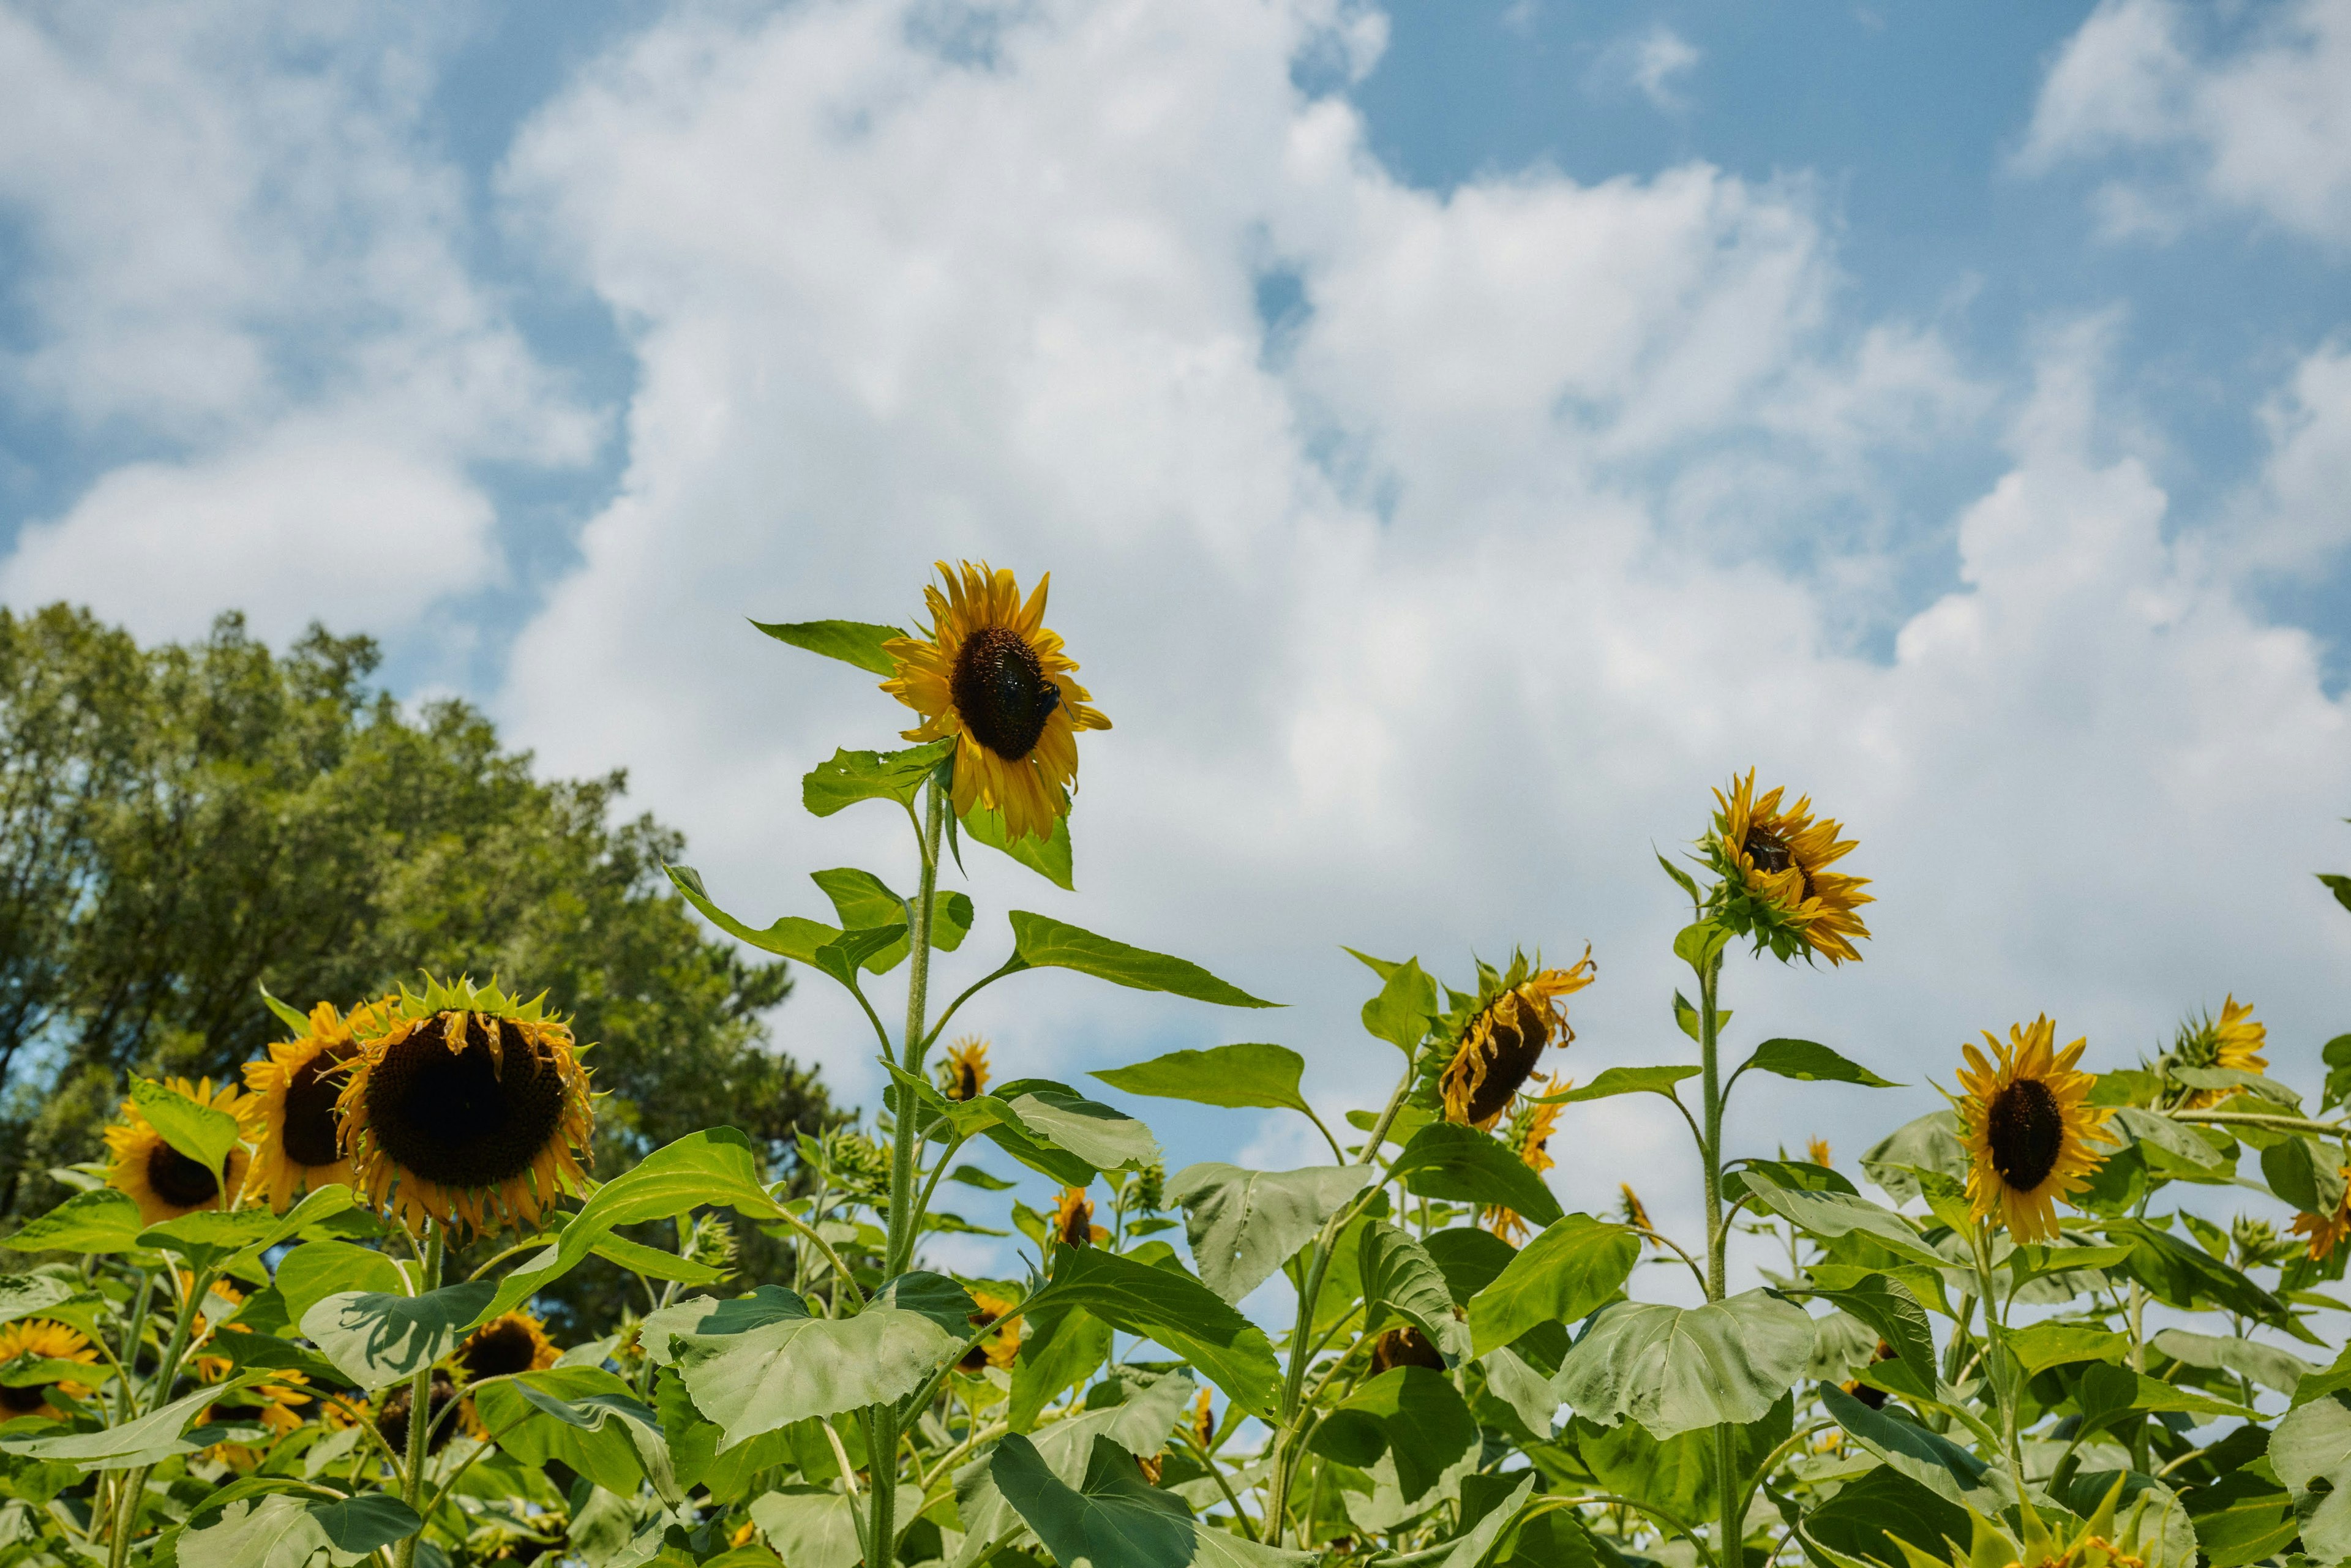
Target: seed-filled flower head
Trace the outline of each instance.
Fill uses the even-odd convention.
[[[1481,990],[1460,1024],[1456,1051],[1440,1076],[1439,1085],[1447,1121],[1489,1129],[1501,1117],[1538,1065],[1541,1052],[1555,1041],[1563,1047],[1573,1040],[1561,998],[1590,984],[1595,974],[1588,946],[1583,958],[1567,970],[1545,968],[1519,954],[1506,975],[1498,976],[1481,964]]]
[[[239,1191],[247,1180],[251,1159],[242,1143],[229,1153],[224,1171],[214,1171],[172,1146],[132,1101],[124,1101],[120,1123],[107,1128],[103,1136],[110,1154],[108,1185],[129,1195],[137,1203],[143,1223],[152,1225],[194,1212],[226,1207],[223,1194]],[[247,1138],[256,1131],[257,1102],[225,1082],[215,1091],[209,1077],[193,1081],[176,1077],[165,1081],[163,1086],[187,1098],[235,1117]]]
[[[1371,1375],[1377,1376],[1398,1366],[1419,1366],[1437,1371],[1447,1370],[1443,1355],[1417,1327],[1407,1324],[1384,1331],[1374,1340],[1371,1354]]]
[[[1754,769],[1733,780],[1728,796],[1716,791],[1718,809],[1703,852],[1721,880],[1710,898],[1718,916],[1738,935],[1749,936],[1783,959],[1801,954],[1825,957],[1833,964],[1861,959],[1854,942],[1870,936],[1855,910],[1876,898],[1861,891],[1869,881],[1826,869],[1857,846],[1855,841],[1840,840],[1841,824],[1832,820],[1813,821],[1809,796],[1782,810],[1783,789],[1775,788],[1759,800],[1754,796]]]
[[[528,1312],[513,1311],[480,1327],[460,1344],[454,1357],[469,1387],[485,1379],[552,1368],[562,1354],[548,1336],[541,1320]],[[468,1396],[458,1416],[469,1435],[486,1441],[490,1435]]]
[[[83,1334],[66,1324],[44,1319],[21,1319],[0,1325],[0,1371],[14,1370],[17,1363],[66,1362],[77,1364],[96,1364],[99,1354]],[[63,1419],[67,1414],[51,1402],[52,1392],[69,1400],[84,1399],[93,1391],[89,1386],[68,1378],[57,1378],[27,1385],[0,1385],[0,1422],[37,1415]]]
[[[2054,1024],[2043,1015],[2029,1026],[2012,1026],[2008,1042],[1984,1033],[1996,1061],[1989,1061],[1971,1042],[1963,1048],[1967,1064],[1957,1076],[1968,1093],[1958,1104],[1963,1143],[1970,1158],[1966,1188],[1977,1219],[1997,1218],[2018,1242],[2051,1242],[2058,1237],[2053,1202],[2083,1190],[2107,1155],[2092,1145],[2115,1141],[2104,1127],[2112,1112],[2085,1103],[2095,1076],[2076,1069],[2087,1041],[2078,1039],[2061,1052],[2053,1051]]]
[[[1084,1187],[1068,1186],[1060,1193],[1050,1224],[1054,1237],[1060,1245],[1076,1247],[1093,1245],[1109,1239],[1109,1231],[1092,1223],[1093,1205]]]
[[[259,1129],[250,1189],[266,1195],[273,1211],[283,1213],[299,1193],[353,1181],[350,1163],[342,1147],[340,1101],[350,1065],[360,1054],[359,1035],[382,1033],[391,1009],[388,1003],[360,1005],[347,1020],[330,1002],[320,1002],[309,1013],[308,1031],[298,1040],[270,1044],[267,1058],[246,1063],[243,1073],[256,1105]]]
[[[947,1099],[959,1103],[971,1100],[981,1094],[991,1076],[987,1041],[977,1036],[963,1036],[952,1042],[940,1067],[941,1090]]]
[[[2259,1074],[2265,1071],[2265,1026],[2252,1018],[2252,1004],[2237,1004],[2231,995],[2226,998],[2219,1019],[2204,1013],[2181,1023],[2173,1048],[2163,1060],[2167,1067],[2214,1068]],[[2219,1103],[2235,1091],[2222,1088],[2194,1089],[2182,1103],[2185,1109],[2202,1109]]]
[[[390,1207],[413,1230],[427,1218],[478,1233],[507,1219],[536,1226],[542,1212],[583,1179],[593,1119],[586,1072],[580,1065],[569,1028],[544,1013],[540,999],[525,1004],[463,979],[448,985],[430,981],[422,996],[402,990],[380,1035],[364,1040],[340,1099],[345,1142],[358,1185],[379,1208]]]
[[[1042,577],[1024,604],[1012,572],[967,561],[953,572],[940,560],[945,587],[925,589],[933,627],[928,638],[894,638],[883,648],[895,662],[896,674],[881,687],[923,716],[923,723],[903,734],[909,740],[932,741],[956,737],[952,799],[959,817],[977,805],[1002,813],[1007,841],[1050,836],[1077,776],[1079,730],[1111,728],[1110,720],[1087,704],[1089,694],[1070,677],[1079,666],[1065,655],[1061,637],[1042,625],[1050,576]]]

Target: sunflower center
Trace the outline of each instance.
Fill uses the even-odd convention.
[[[1034,749],[1048,720],[1060,703],[1060,688],[1047,677],[1036,651],[1020,635],[1007,628],[988,625],[967,637],[958,650],[950,685],[956,710],[972,737],[1005,760],[1023,761]]]
[[[468,1374],[475,1379],[518,1374],[531,1369],[538,1350],[528,1329],[520,1322],[504,1322],[486,1331],[470,1343],[462,1356]]]
[[[409,1174],[452,1187],[486,1187],[507,1182],[528,1170],[557,1136],[565,1106],[563,1077],[511,1020],[491,1019],[497,1031],[495,1046],[480,1015],[467,1015],[465,1046],[453,1053],[446,1041],[447,1014],[431,1019],[389,1048],[369,1079],[366,1093],[369,1122],[392,1161]]]
[[[1507,1106],[1533,1071],[1550,1039],[1550,1016],[1538,1005],[1531,1003],[1513,990],[1493,1003],[1484,1051],[1487,1060],[1485,1075],[1470,1096],[1467,1114],[1470,1124],[1486,1123]]]
[[[1776,833],[1758,826],[1750,826],[1745,841],[1746,852],[1759,870],[1774,874],[1786,872],[1794,863],[1791,848],[1785,840]]]
[[[158,1196],[175,1207],[191,1208],[214,1201],[220,1194],[218,1176],[159,1139],[151,1151],[145,1166],[149,1186]]]
[[[2019,1078],[1999,1091],[1991,1099],[1988,1112],[1987,1136],[1994,1168],[2008,1186],[2024,1193],[2037,1189],[2056,1165],[2064,1136],[2064,1120],[2055,1095],[2038,1079]]]
[[[385,1397],[374,1425],[392,1451],[405,1455],[413,1385],[404,1382]],[[447,1372],[436,1367],[431,1373],[427,1421],[432,1425],[427,1451],[435,1455],[455,1431],[455,1423],[439,1419],[450,1402],[458,1396],[455,1381]]]
[[[340,1122],[336,1113],[343,1066],[353,1052],[349,1046],[319,1051],[295,1070],[289,1078],[285,1099],[284,1150],[289,1161],[308,1168],[333,1165],[340,1157]]]
[[[42,1408],[47,1401],[47,1385],[19,1386],[0,1385],[0,1409],[8,1412],[12,1416],[30,1414]]]
[[[956,1069],[956,1082],[953,1098],[959,1103],[975,1099],[982,1090],[974,1063],[965,1061],[957,1064]]]

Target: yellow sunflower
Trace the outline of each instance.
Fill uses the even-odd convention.
[[[1957,1075],[1968,1096],[1957,1104],[1970,1165],[1966,1186],[1973,1214],[1980,1221],[1996,1216],[2019,1242],[2050,1242],[2058,1236],[2053,1199],[2067,1198],[2085,1186],[2106,1156],[2090,1145],[2115,1141],[2104,1126],[2113,1112],[2085,1103],[2095,1075],[2076,1070],[2087,1040],[2078,1039],[2061,1052],[2053,1051],[2054,1024],[2043,1015],[2029,1026],[2011,1026],[2010,1041],[2002,1042],[1987,1031],[1984,1038],[1997,1060],[1996,1067],[1971,1043],[1963,1047],[1967,1066]]]
[[[508,1219],[536,1227],[542,1212],[582,1182],[594,1120],[586,1074],[577,1059],[571,1030],[534,1001],[526,1005],[463,979],[447,986],[430,981],[423,996],[404,991],[384,1015],[383,1032],[363,1040],[339,1101],[355,1184],[377,1207],[395,1212],[413,1230],[427,1218],[475,1233]]]
[[[1538,1175],[1554,1167],[1556,1161],[1549,1155],[1547,1145],[1563,1106],[1531,1103],[1523,1105],[1514,1119],[1510,1140],[1523,1164]],[[1503,1239],[1515,1245],[1528,1229],[1522,1216],[1501,1205],[1485,1208],[1482,1218],[1486,1228]],[[1560,1092],[1570,1087],[1569,1082],[1547,1076],[1530,1081],[1531,1091],[1544,1095]]]
[[[963,1036],[952,1043],[940,1068],[941,1088],[946,1098],[957,1102],[968,1101],[981,1094],[991,1076],[987,1040],[976,1036]]]
[[[563,1352],[547,1335],[543,1322],[528,1312],[515,1310],[482,1326],[460,1344],[454,1356],[469,1386],[484,1379],[541,1370],[554,1366]],[[470,1435],[486,1441],[491,1435],[477,1415],[472,1398],[467,1397],[458,1417]]]
[[[1869,932],[1855,911],[1876,898],[1861,891],[1869,881],[1825,869],[1857,846],[1855,841],[1839,840],[1840,822],[1812,819],[1810,797],[1800,798],[1792,809],[1782,810],[1782,789],[1755,799],[1753,768],[1743,779],[1733,779],[1729,797],[1716,790],[1718,810],[1705,850],[1722,881],[1715,894],[1719,913],[1735,932],[1754,936],[1784,958],[1801,950],[1838,963],[1861,959],[1853,940],[1868,938]]]
[[[2207,1014],[2182,1025],[2169,1060],[2180,1066],[2220,1068],[2257,1074],[2265,1071],[2265,1026],[2253,1019],[2252,1004],[2237,1004],[2231,995],[2227,997],[2219,1020]],[[2236,1091],[2224,1089],[2193,1090],[2182,1103],[2186,1109],[2203,1109],[2219,1103]]]
[[[1541,1054],[1556,1038],[1562,1048],[1575,1038],[1559,999],[1591,983],[1595,972],[1588,947],[1583,958],[1570,969],[1544,969],[1519,956],[1461,1029],[1456,1052],[1439,1078],[1447,1121],[1489,1129],[1499,1120],[1537,1066]]]
[[[82,1333],[63,1323],[43,1319],[20,1319],[0,1326],[0,1369],[19,1362],[59,1361],[88,1364],[97,1362],[98,1353]],[[0,1422],[34,1415],[66,1419],[68,1414],[48,1401],[52,1391],[68,1399],[84,1399],[93,1391],[90,1386],[70,1379],[62,1378],[26,1386],[0,1385]]]
[[[1624,1223],[1644,1232],[1654,1232],[1655,1228],[1641,1199],[1628,1183],[1620,1183],[1622,1219]]]
[[[1216,1430],[1216,1425],[1210,1392],[1207,1388],[1204,1387],[1198,1391],[1191,1416],[1192,1434],[1204,1451],[1211,1447]]]
[[[1020,1326],[1017,1321],[975,1345],[959,1360],[958,1370],[974,1375],[990,1365],[1008,1370],[1017,1354],[1020,1340]],[[977,1310],[969,1316],[973,1327],[983,1327],[995,1323],[1017,1309],[1019,1303],[984,1290],[975,1290],[971,1295]]]
[[[257,1103],[260,1130],[251,1182],[253,1191],[266,1193],[273,1211],[284,1212],[299,1193],[353,1181],[351,1165],[341,1146],[338,1103],[350,1066],[360,1053],[359,1035],[383,1032],[386,1004],[361,1004],[347,1021],[331,1003],[320,1002],[309,1014],[309,1032],[298,1040],[270,1044],[267,1058],[245,1064],[246,1083]]]
[[[2351,1231],[2351,1186],[2346,1186],[2346,1194],[2330,1214],[2298,1213],[2291,1226],[2292,1233],[2308,1238],[2308,1255],[2313,1261],[2324,1261]],[[2351,1182],[2351,1166],[2345,1166],[2341,1172]]]
[[[956,737],[952,799],[958,817],[978,806],[1002,813],[1008,841],[1031,835],[1050,839],[1078,769],[1077,731],[1112,727],[1105,716],[1087,705],[1089,693],[1069,677],[1079,666],[1065,655],[1061,637],[1042,625],[1050,573],[1023,604],[1012,572],[964,561],[956,573],[943,560],[936,564],[946,587],[925,589],[934,628],[929,638],[898,638],[883,644],[897,670],[881,687],[923,716],[923,723],[903,734],[914,742]]]
[[[272,1441],[299,1428],[304,1417],[294,1407],[312,1402],[306,1375],[297,1370],[275,1371],[269,1382],[234,1390],[208,1406],[199,1424],[266,1427],[274,1434]],[[257,1467],[266,1456],[266,1449],[244,1443],[224,1442],[206,1450],[210,1458],[235,1469],[245,1472]],[[195,1367],[200,1382],[215,1384],[232,1376],[235,1367],[225,1357],[200,1357]]]
[[[223,1172],[207,1170],[202,1164],[172,1148],[131,1100],[124,1101],[120,1123],[106,1128],[103,1136],[111,1155],[107,1184],[134,1198],[144,1224],[152,1225],[191,1213],[224,1207]],[[227,1082],[215,1091],[209,1076],[195,1081],[176,1077],[163,1081],[167,1089],[236,1118],[246,1137],[255,1134],[258,1103]],[[241,1144],[233,1148],[225,1162],[226,1191],[238,1192],[246,1181],[252,1157]]]
[[[1052,1233],[1061,1245],[1081,1247],[1100,1243],[1109,1239],[1109,1231],[1092,1223],[1094,1207],[1084,1187],[1068,1186],[1061,1192],[1050,1222]]]
[[[1810,1163],[1825,1167],[1833,1166],[1831,1145],[1826,1139],[1814,1134],[1807,1139],[1806,1155]]]

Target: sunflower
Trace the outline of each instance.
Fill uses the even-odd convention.
[[[134,1198],[144,1224],[151,1226],[191,1213],[224,1207],[223,1172],[210,1170],[172,1146],[131,1100],[123,1102],[121,1122],[106,1129],[103,1137],[111,1155],[107,1184]],[[259,1107],[254,1099],[225,1082],[215,1091],[209,1076],[195,1081],[176,1077],[164,1081],[164,1088],[236,1118],[243,1134],[254,1134]],[[225,1164],[226,1188],[233,1192],[244,1187],[252,1160],[241,1143],[231,1150]]]
[[[1069,677],[1079,666],[1065,655],[1061,637],[1041,625],[1050,574],[1042,577],[1024,605],[1012,572],[963,561],[956,573],[937,562],[946,588],[925,587],[925,600],[934,625],[929,638],[894,638],[883,645],[897,671],[882,687],[924,716],[904,737],[921,742],[956,737],[952,798],[958,817],[979,806],[1002,814],[1008,842],[1030,835],[1050,838],[1078,771],[1077,731],[1112,727],[1106,716],[1086,705],[1090,695]]]
[[[963,1036],[951,1044],[940,1070],[941,1089],[948,1099],[958,1103],[974,1099],[983,1092],[990,1076],[987,1041],[976,1036]]]
[[[2291,1233],[2308,1238],[2308,1256],[2314,1261],[2324,1261],[2351,1231],[2351,1166],[2344,1166],[2341,1173],[2346,1179],[2346,1192],[2331,1213],[2323,1214],[2299,1212],[2291,1224]]]
[[[1084,1187],[1068,1186],[1061,1192],[1050,1222],[1052,1233],[1061,1245],[1077,1247],[1097,1244],[1109,1239],[1109,1231],[1092,1223],[1093,1206]]]
[[[270,1382],[233,1390],[207,1407],[199,1424],[266,1427],[278,1438],[299,1428],[304,1417],[293,1407],[310,1403],[313,1396],[307,1390],[308,1376],[297,1370],[273,1372]],[[256,1468],[266,1456],[266,1450],[243,1443],[226,1442],[215,1445],[206,1451],[213,1459],[242,1472]],[[197,1376],[204,1383],[222,1382],[234,1374],[234,1364],[223,1357],[201,1357],[196,1364]]]
[[[413,1382],[404,1379],[384,1395],[372,1417],[375,1427],[392,1453],[406,1456]],[[436,1366],[431,1371],[428,1406],[428,1455],[437,1455],[456,1430],[458,1423],[442,1419],[451,1401],[459,1397],[461,1390],[456,1379],[445,1369]]]
[[[427,1218],[477,1233],[508,1218],[532,1227],[562,1193],[581,1183],[593,1121],[586,1072],[579,1063],[569,1028],[544,1013],[539,999],[526,1005],[463,979],[448,986],[430,981],[423,996],[402,991],[396,1006],[385,1009],[384,1032],[364,1040],[339,1102],[355,1183],[379,1209],[390,1205],[413,1230]]]
[[[1750,936],[1783,958],[1801,951],[1836,963],[1860,960],[1853,940],[1870,936],[1855,910],[1876,898],[1861,891],[1869,881],[1824,869],[1856,847],[1855,841],[1840,841],[1841,823],[1812,818],[1809,796],[1782,810],[1782,788],[1755,800],[1753,768],[1743,779],[1733,779],[1729,798],[1716,790],[1718,809],[1704,852],[1722,880],[1712,895],[1718,912],[1735,933]]]
[[[97,1362],[98,1353],[82,1333],[63,1323],[43,1319],[20,1319],[0,1326],[0,1367],[24,1361],[59,1361],[88,1364]],[[86,1398],[93,1389],[75,1380],[60,1378],[39,1384],[22,1385],[0,1385],[0,1422],[35,1415],[65,1420],[67,1413],[49,1402],[52,1391],[70,1400]]]
[[[1620,1183],[1622,1222],[1643,1232],[1653,1233],[1655,1228],[1641,1199],[1628,1183]]]
[[[547,1335],[542,1321],[528,1312],[514,1310],[482,1326],[459,1345],[453,1358],[465,1374],[468,1386],[486,1378],[510,1375],[553,1367],[563,1353]],[[490,1435],[476,1413],[473,1399],[468,1396],[458,1417],[470,1435],[486,1442]]]
[[[2219,1020],[2205,1014],[2181,1025],[2166,1065],[2221,1069],[2258,1074],[2265,1071],[2265,1026],[2252,1019],[2252,1004],[2236,1004],[2232,994],[2226,998]],[[2236,1092],[2229,1089],[2193,1089],[2182,1103],[2183,1109],[2202,1109],[2217,1104]]]
[[[1385,1331],[1374,1340],[1371,1357],[1371,1375],[1376,1376],[1399,1366],[1419,1366],[1441,1372],[1447,1369],[1442,1354],[1417,1327],[1407,1324]]]
[[[1510,1140],[1523,1164],[1539,1175],[1556,1166],[1546,1146],[1562,1108],[1562,1104],[1530,1103],[1522,1106],[1513,1120]],[[1528,1229],[1523,1218],[1505,1206],[1490,1206],[1484,1210],[1483,1223],[1500,1239],[1516,1244]],[[1570,1086],[1568,1082],[1547,1076],[1531,1081],[1530,1087],[1545,1096],[1562,1092]]]
[[[1806,1155],[1810,1163],[1824,1167],[1829,1167],[1833,1166],[1831,1146],[1827,1140],[1816,1134],[1808,1138],[1806,1145]]]
[[[1842,1384],[1842,1391],[1873,1410],[1883,1410],[1889,1396],[1883,1390],[1861,1381],[1857,1377]],[[1881,1338],[1869,1360],[1869,1365],[1896,1359],[1896,1354],[1886,1341]]]
[[[266,1193],[273,1211],[285,1212],[298,1192],[352,1183],[352,1167],[341,1146],[338,1100],[350,1064],[360,1053],[358,1035],[381,1033],[388,1010],[384,1004],[361,1004],[347,1021],[331,1003],[321,1002],[310,1011],[308,1033],[298,1040],[270,1044],[268,1057],[245,1064],[246,1083],[257,1103],[260,1130],[251,1190]]]
[[[1963,1048],[1968,1066],[1957,1075],[1969,1094],[1957,1106],[1970,1162],[1966,1188],[1978,1220],[1998,1216],[2018,1242],[2053,1242],[2057,1233],[2053,1200],[2078,1192],[2107,1156],[2089,1145],[2115,1141],[2104,1127],[2112,1111],[2085,1103],[2095,1076],[2075,1069],[2087,1043],[2078,1039],[2061,1052],[2053,1051],[2054,1024],[2043,1015],[2030,1026],[2012,1026],[2008,1043],[1984,1033],[1998,1062],[1995,1068],[1971,1042]]]
[[[1191,1434],[1204,1451],[1211,1447],[1216,1430],[1216,1424],[1210,1391],[1204,1386],[1198,1392],[1191,1415]]]
[[[1522,954],[1516,956],[1508,975],[1491,979],[1458,1033],[1457,1049],[1438,1081],[1447,1121],[1489,1129],[1499,1119],[1556,1036],[1562,1048],[1575,1038],[1558,999],[1590,984],[1595,973],[1588,946],[1583,959],[1566,970],[1541,968],[1539,957],[1531,967]],[[1493,976],[1481,964],[1481,977]]]
[[[974,1345],[958,1362],[958,1371],[975,1375],[989,1365],[1008,1370],[1017,1354],[1020,1340],[1019,1324],[1016,1322]],[[977,1311],[969,1316],[973,1327],[983,1327],[995,1323],[1017,1309],[1019,1303],[981,1289],[972,1292]]]

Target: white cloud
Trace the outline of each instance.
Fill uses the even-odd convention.
[[[1667,25],[1659,24],[1640,34],[1625,36],[1605,47],[1594,59],[1589,77],[1589,86],[1602,92],[1620,92],[1629,85],[1660,110],[1678,114],[1689,106],[1679,86],[1702,58],[1701,51]]]
[[[2114,178],[2099,193],[2099,210],[2111,231],[2168,236],[2183,222],[2181,186],[2220,207],[2251,211],[2288,230],[2338,245],[2351,241],[2351,0],[2294,0],[2246,12],[2242,36],[2225,45],[2203,45],[2198,35],[2219,24],[2220,11],[2182,6],[2172,0],[2105,0],[2064,46],[2043,85],[2022,158],[2028,169],[2127,151],[2157,154],[2164,166]]]
[[[2247,563],[2257,567],[2289,570],[2327,566],[2351,540],[2351,511],[2345,504],[2351,492],[2351,349],[2338,342],[2322,347],[2303,360],[2289,381],[2261,411],[2272,448],[2258,492],[2249,502],[2239,539]]]

